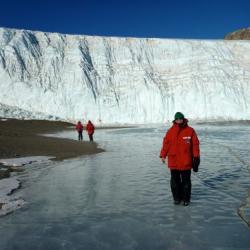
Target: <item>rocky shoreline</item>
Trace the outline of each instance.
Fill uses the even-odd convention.
[[[59,132],[65,130],[74,130],[73,124],[65,122],[38,120],[23,120],[9,119],[7,120],[0,120],[0,158],[10,158],[30,156],[50,156],[55,157],[55,160],[61,160],[75,157],[103,152],[105,150],[98,148],[97,143],[91,143],[87,141],[79,142],[77,140],[73,140],[60,138],[55,138],[42,136],[42,134],[48,133]]]

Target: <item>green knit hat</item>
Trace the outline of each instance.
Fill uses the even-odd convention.
[[[180,119],[184,119],[184,114],[180,113],[182,112],[177,112],[174,117],[175,120]]]

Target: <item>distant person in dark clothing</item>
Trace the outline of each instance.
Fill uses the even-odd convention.
[[[78,132],[78,140],[81,141],[83,140],[83,135],[82,134],[83,130],[83,126],[81,122],[79,120],[78,123],[76,125],[76,127],[75,127]]]
[[[194,129],[188,126],[188,121],[180,111],[175,114],[175,118],[173,122],[173,126],[168,130],[163,140],[162,148],[160,153],[160,157],[165,164],[165,158],[168,157],[168,166],[171,172],[171,180],[170,184],[173,197],[175,205],[180,204],[182,200],[184,206],[190,205],[189,204],[191,196],[191,168],[194,172],[198,172],[198,168],[200,163],[200,157],[199,142],[198,138]]]
[[[86,130],[89,136],[89,140],[92,141],[93,141],[93,136],[95,128],[92,122],[89,120],[87,126],[86,125]]]

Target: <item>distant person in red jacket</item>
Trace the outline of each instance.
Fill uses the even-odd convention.
[[[83,126],[81,122],[79,120],[75,127],[78,132],[78,140],[81,141],[83,140],[83,135],[82,134],[83,130]]]
[[[191,168],[194,172],[198,172],[198,168],[200,163],[200,157],[199,142],[198,138],[194,129],[188,126],[188,121],[180,111],[175,114],[175,118],[173,122],[173,126],[168,130],[163,140],[162,148],[160,153],[160,157],[165,164],[165,158],[168,157],[168,168],[170,168],[171,176],[171,182],[170,180],[172,194],[174,200],[174,204],[180,204],[182,200],[184,206],[190,205],[189,204],[191,196]]]
[[[89,136],[89,140],[92,141],[93,141],[93,136],[95,128],[92,122],[89,120],[86,127],[86,130]]]

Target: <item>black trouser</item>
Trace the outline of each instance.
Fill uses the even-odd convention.
[[[171,189],[173,196],[174,200],[177,201],[183,200],[184,201],[189,202],[191,197],[191,170],[182,170],[184,171],[178,170],[171,170],[171,179],[170,183],[171,185]]]
[[[83,140],[83,138],[82,131],[78,131],[78,140],[80,140],[78,141]]]
[[[93,141],[93,134],[89,134],[89,140],[92,141]]]

